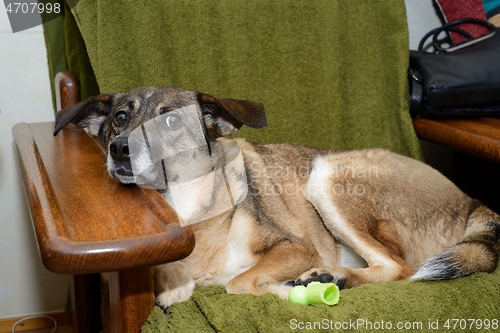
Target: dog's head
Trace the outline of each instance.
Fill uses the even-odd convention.
[[[135,183],[130,156],[129,137],[140,131],[146,131],[144,124],[160,118],[169,135],[161,138],[163,154],[174,146],[185,145],[184,150],[176,150],[191,155],[189,159],[196,158],[190,146],[181,138],[197,136],[206,139],[206,149],[210,150],[210,143],[218,138],[234,134],[244,125],[255,128],[266,126],[266,119],[263,104],[247,101],[230,99],[216,98],[206,94],[172,87],[140,87],[128,92],[112,94],[104,94],[93,97],[57,112],[54,136],[66,125],[71,122],[85,129],[87,133],[97,137],[106,149],[108,154],[108,171],[111,176],[123,183]],[[202,133],[191,133],[194,127],[185,124],[195,122],[193,118],[197,118],[200,124],[199,129]],[[193,112],[181,114],[177,110],[189,110]],[[147,153],[143,152],[140,161],[147,158]],[[150,142],[146,139],[145,144],[150,148]]]

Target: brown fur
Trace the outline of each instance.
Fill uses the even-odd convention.
[[[182,261],[159,266],[156,270],[157,302],[162,308],[190,297],[195,284],[203,285],[217,283],[225,285],[229,293],[250,293],[258,295],[271,292],[286,298],[291,285],[286,282],[307,283],[312,280],[330,280],[349,288],[366,283],[392,281],[409,278],[434,280],[455,278],[479,271],[490,272],[495,269],[500,249],[500,219],[498,215],[466,195],[437,171],[422,163],[381,149],[354,151],[321,150],[282,144],[259,146],[240,139],[229,140],[221,137],[233,134],[244,124],[256,128],[266,125],[262,105],[252,102],[222,99],[182,89],[141,87],[130,92],[107,96],[99,96],[61,111],[57,116],[56,133],[70,121],[84,127],[90,134],[98,136],[106,149],[119,140],[123,142],[135,127],[161,114],[186,105],[195,104],[203,121],[209,141],[234,142],[242,152],[248,183],[248,194],[240,204],[224,213],[191,226],[196,236],[196,245],[192,254]],[[123,182],[130,182],[127,159],[109,154],[108,167],[110,175]],[[353,256],[346,256],[350,248],[362,258],[351,264],[342,264]],[[117,124],[115,114],[123,111],[128,117],[126,124]],[[179,157],[174,163],[191,163]],[[367,267],[359,267],[363,260]]]

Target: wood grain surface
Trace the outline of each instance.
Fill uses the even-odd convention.
[[[476,117],[478,118],[456,119],[449,119],[433,120],[421,118],[413,118],[413,124],[416,132],[419,138],[457,150],[457,151],[479,157],[496,163],[500,163],[500,119],[485,117]]]
[[[71,287],[72,324],[74,333],[97,333],[104,326],[109,333],[138,333],[154,306],[154,275],[152,266],[181,259],[189,255],[194,247],[194,235],[189,227],[180,227],[176,214],[157,191],[119,185],[107,175],[105,153],[99,142],[71,124],[54,137],[54,122],[32,124],[18,123],[12,130],[33,224],[43,263],[50,270],[57,273],[72,274]],[[65,71],[57,74],[55,81],[57,110],[80,102],[80,86],[78,78],[71,72]],[[109,280],[101,283],[100,273],[109,271]]]
[[[190,229],[179,225],[176,214],[157,191],[121,185],[108,176],[105,165],[105,154],[96,141],[82,130],[72,127],[63,130],[55,138],[52,134],[54,122],[32,124],[21,123],[14,126],[13,133],[20,161],[24,182],[43,263],[50,270],[57,273],[76,274],[115,271],[137,267],[150,266],[181,259],[189,255],[194,246],[194,237]]]

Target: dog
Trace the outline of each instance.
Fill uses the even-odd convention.
[[[161,192],[167,201],[180,212],[179,219],[194,230],[196,242],[193,252],[185,259],[155,267],[156,303],[165,310],[174,303],[188,300],[196,285],[221,284],[232,294],[255,294],[274,293],[285,299],[293,286],[313,281],[334,282],[341,288],[353,288],[363,284],[401,280],[439,280],[452,279],[478,272],[492,272],[496,267],[500,250],[500,217],[480,202],[469,197],[436,170],[421,162],[381,149],[347,151],[321,149],[285,144],[256,145],[241,138],[229,138],[244,125],[259,129],[267,124],[263,105],[256,102],[219,98],[203,93],[171,87],[139,87],[128,92],[95,96],[57,112],[54,136],[70,122],[84,128],[87,133],[98,138],[107,151],[107,167],[110,176],[123,184],[144,183]],[[156,138],[149,133],[148,140],[144,140],[150,122],[157,119],[170,129],[166,132],[160,132]],[[177,201],[173,194],[173,185],[193,184],[188,195]],[[161,141],[157,154],[163,155],[156,161],[148,150],[156,139]],[[222,194],[229,198],[220,211],[209,211],[222,199]],[[213,184],[200,188],[199,181],[209,174]],[[185,108],[191,111],[191,120],[183,119],[178,110]],[[188,126],[183,123],[198,119],[199,125]],[[176,145],[185,145],[184,149],[166,152]],[[194,145],[185,144],[186,137],[195,138]],[[131,136],[138,133],[139,141],[132,143]],[[140,170],[134,173],[136,163]]]

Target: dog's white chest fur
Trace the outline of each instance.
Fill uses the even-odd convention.
[[[229,234],[226,250],[228,254],[227,261],[225,267],[226,275],[222,278],[226,281],[220,281],[225,284],[233,277],[242,273],[250,268],[255,264],[256,260],[255,256],[251,253],[249,243],[251,230],[250,230],[249,225],[251,225],[248,220],[251,217],[245,216],[234,216],[238,218],[233,219]],[[244,213],[239,214],[239,210],[234,214],[244,215]]]

